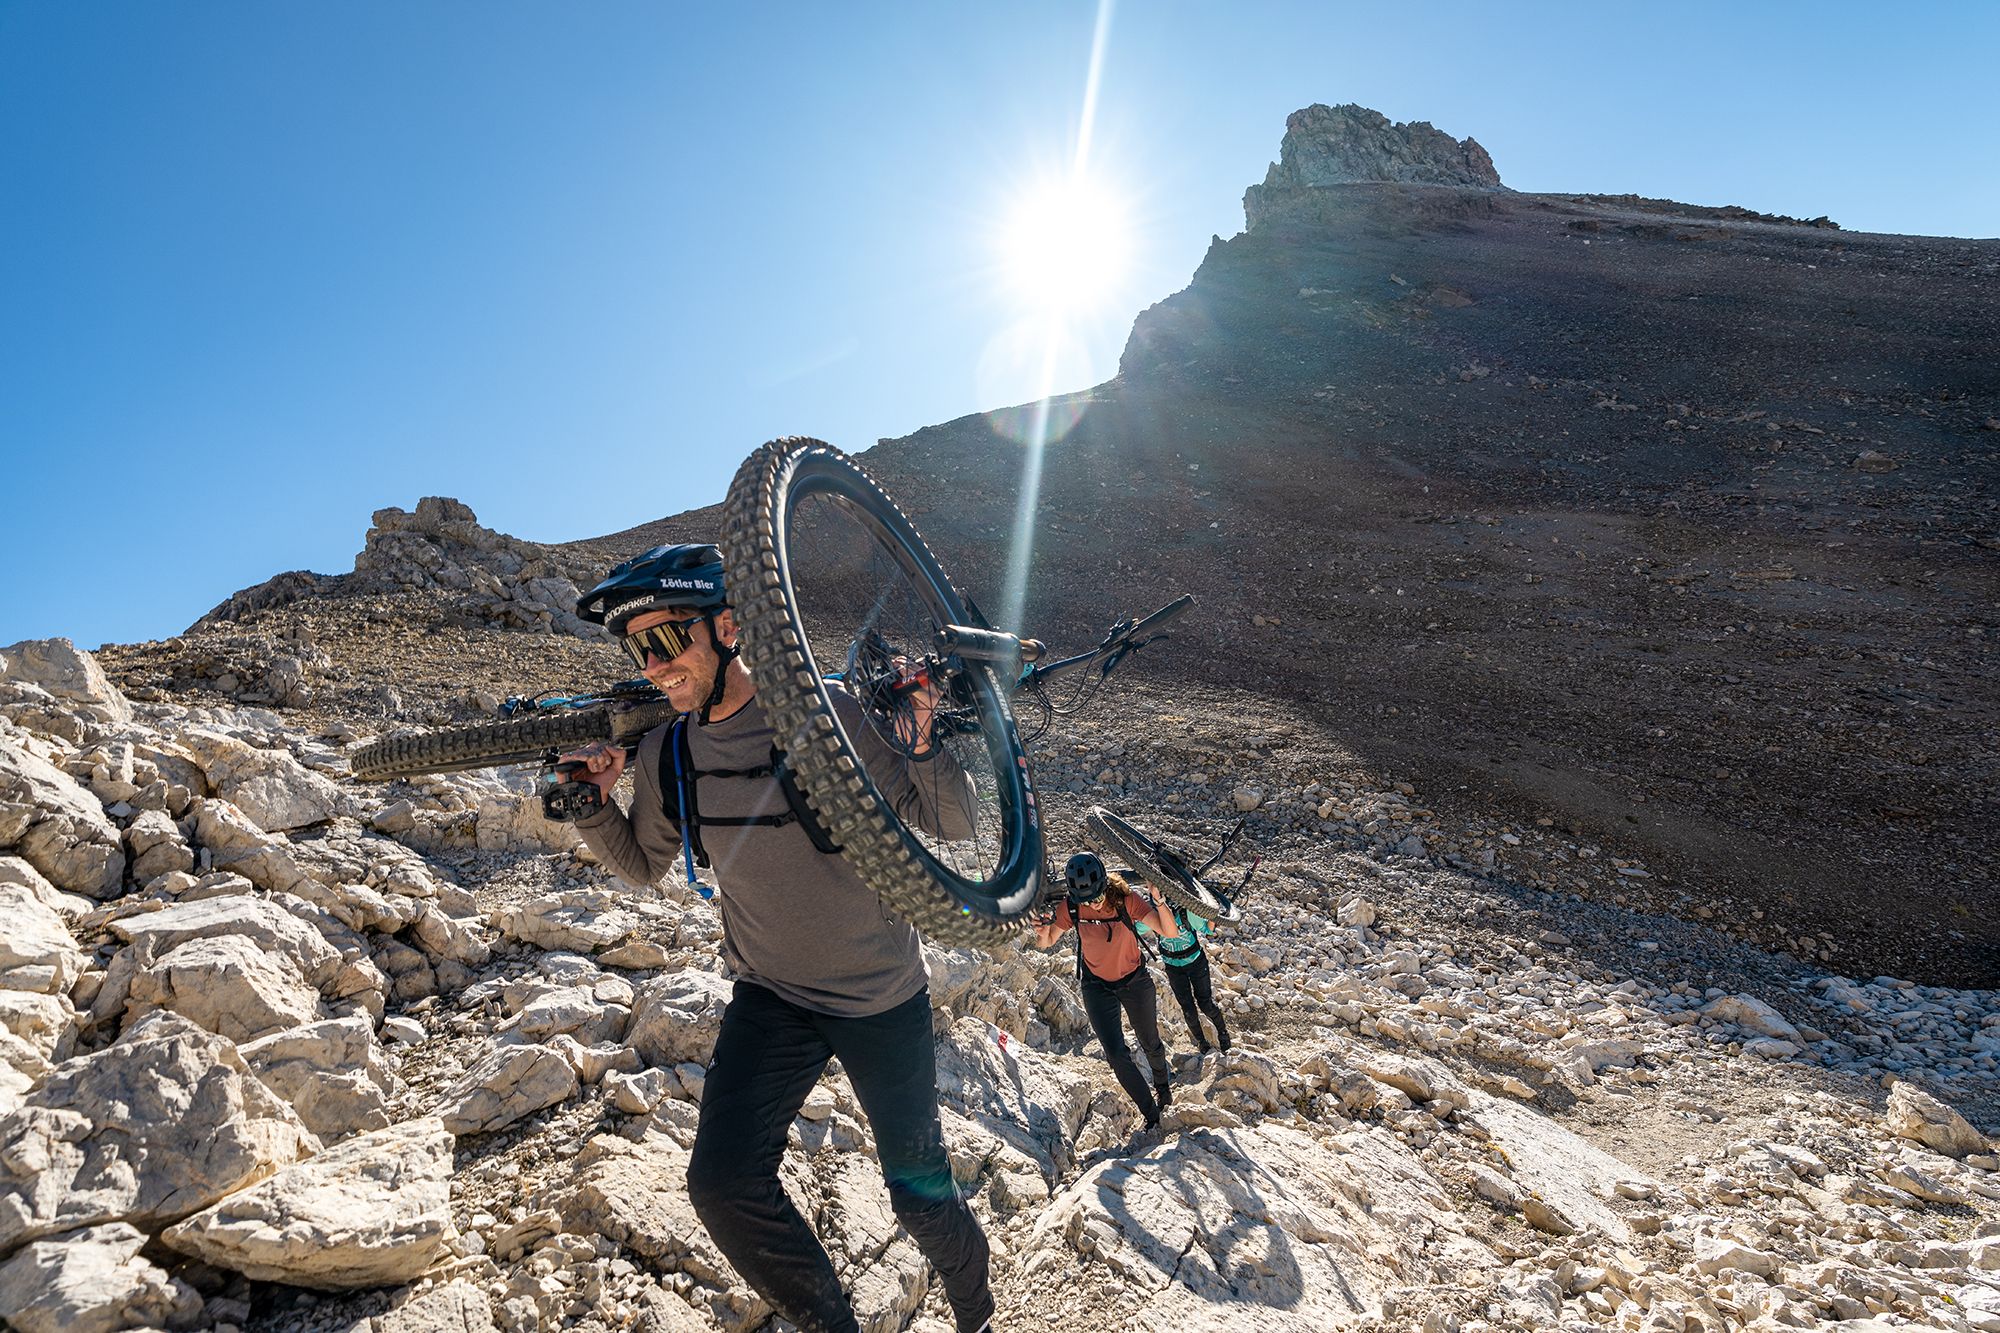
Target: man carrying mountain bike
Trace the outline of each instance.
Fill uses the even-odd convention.
[[[603,862],[631,884],[651,884],[684,865],[691,883],[696,860],[714,871],[726,962],[735,981],[706,1078],[688,1174],[690,1201],[719,1248],[757,1292],[801,1329],[849,1333],[859,1325],[827,1255],[785,1192],[777,1176],[791,1123],[832,1057],[838,1056],[872,1128],[894,1211],[943,1281],[960,1333],[991,1329],[987,1241],[953,1182],[937,1109],[931,1005],[916,931],[886,910],[833,844],[791,779],[750,675],[738,655],[738,629],[724,589],[720,551],[713,545],[660,546],[620,565],[578,602],[578,616],[605,625],[683,718],[646,734],[632,760],[635,796],[628,814],[610,796],[627,763],[627,751],[603,742],[562,757],[597,792],[576,827]],[[970,782],[949,753],[928,740],[935,694],[917,690],[892,746],[859,716],[862,706],[842,690],[830,694],[872,780],[902,819],[944,838],[965,838],[975,822]]]
[[[1037,947],[1049,948],[1072,928],[1076,930],[1078,982],[1087,1017],[1116,1078],[1140,1111],[1147,1129],[1157,1128],[1162,1110],[1171,1099],[1169,1066],[1158,1029],[1156,991],[1136,928],[1143,924],[1164,935],[1171,929],[1170,918],[1145,895],[1131,890],[1121,876],[1108,874],[1100,858],[1087,851],[1072,856],[1064,869],[1068,892],[1049,921],[1034,928]],[[1153,1075],[1150,1091],[1127,1045],[1121,1025],[1121,1009],[1128,1018]]]

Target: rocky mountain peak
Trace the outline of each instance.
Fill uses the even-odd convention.
[[[1326,187],[1371,182],[1436,185],[1491,190],[1504,188],[1488,152],[1474,139],[1455,140],[1427,122],[1394,123],[1377,111],[1354,104],[1331,106],[1316,103],[1289,115],[1278,162],[1270,166],[1263,184],[1250,187],[1245,196],[1246,226],[1253,231],[1273,217],[1285,215],[1306,193]]]

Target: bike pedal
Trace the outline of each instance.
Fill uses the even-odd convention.
[[[544,816],[552,822],[569,823],[594,814],[603,808],[605,801],[604,791],[595,783],[567,779],[566,775],[585,769],[586,765],[574,761],[554,766],[544,774],[541,798]]]

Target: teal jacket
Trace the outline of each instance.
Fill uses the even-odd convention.
[[[1207,919],[1177,906],[1171,906],[1170,911],[1181,932],[1174,935],[1163,935],[1142,923],[1137,927],[1141,932],[1159,937],[1160,957],[1165,965],[1182,967],[1189,966],[1203,958],[1204,952],[1200,938],[1201,934],[1212,934],[1212,925]],[[1162,905],[1169,906],[1163,898]]]

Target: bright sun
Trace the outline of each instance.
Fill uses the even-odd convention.
[[[1124,271],[1130,248],[1129,224],[1119,200],[1091,182],[1067,181],[1038,187],[1023,197],[1007,220],[1000,242],[1007,279],[1019,298],[1048,314],[1087,314],[1113,294]]]

